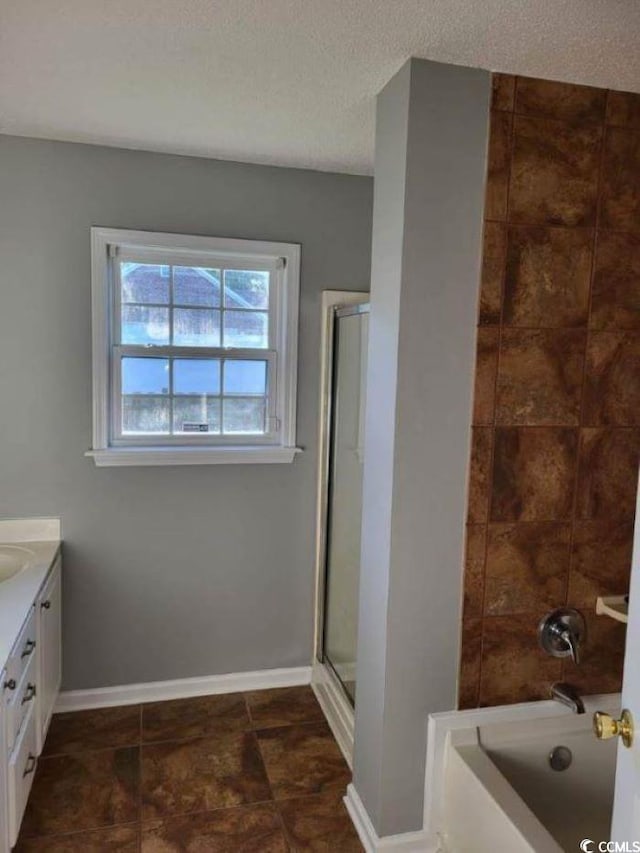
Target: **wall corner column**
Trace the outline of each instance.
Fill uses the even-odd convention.
[[[455,708],[459,662],[464,540],[489,112],[490,74],[484,71],[414,59],[405,64],[377,98],[371,299],[363,501],[354,785],[379,837],[422,828],[427,714]]]

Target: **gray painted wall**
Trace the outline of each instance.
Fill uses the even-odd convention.
[[[365,446],[359,608],[357,677],[357,701],[355,713],[354,784],[376,829],[380,830],[383,766],[382,746],[385,720],[384,686],[387,666],[387,621],[391,562],[391,517],[393,509],[393,474],[395,449],[396,395],[404,217],[406,161],[411,67],[407,62],[377,97],[372,261],[365,427]]]
[[[319,358],[320,290],[369,288],[372,181],[368,178],[257,166],[0,136],[0,517],[60,515],[64,534],[64,689],[72,689],[309,664],[312,648],[313,549]],[[293,464],[99,469],[83,453],[91,444],[90,229],[93,225],[302,243],[298,441],[306,450]]]
[[[489,72],[411,59],[379,95],[377,107],[370,328],[363,499],[363,511],[354,770],[354,784],[379,835],[390,835],[422,828],[427,714],[456,707],[466,501],[489,111],[490,77]]]

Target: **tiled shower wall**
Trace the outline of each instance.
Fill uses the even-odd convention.
[[[637,475],[640,452],[640,96],[560,83],[495,74],[489,151],[467,540],[460,706],[492,705],[547,697],[551,683],[564,678],[585,693],[607,692],[620,687],[625,628],[606,617],[594,616],[596,596],[628,592]],[[537,647],[536,627],[545,612],[568,603],[585,613],[589,634],[580,666],[545,656]]]

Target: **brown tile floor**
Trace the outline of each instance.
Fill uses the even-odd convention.
[[[341,800],[351,775],[310,688],[300,687],[189,699],[57,715],[52,720],[23,823],[17,853],[97,853],[103,851],[166,853],[215,851],[273,853],[292,851],[334,851],[348,853],[363,850]]]

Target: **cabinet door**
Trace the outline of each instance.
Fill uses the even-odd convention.
[[[38,712],[37,729],[39,754],[42,749],[55,703],[60,689],[62,656],[61,649],[61,561],[58,557],[37,600],[38,638],[40,673],[38,687]]]
[[[6,674],[3,670],[0,674],[0,853],[8,853],[9,849],[8,824],[8,780],[7,776],[8,760],[5,735],[6,717],[6,704],[2,689],[6,679]]]

